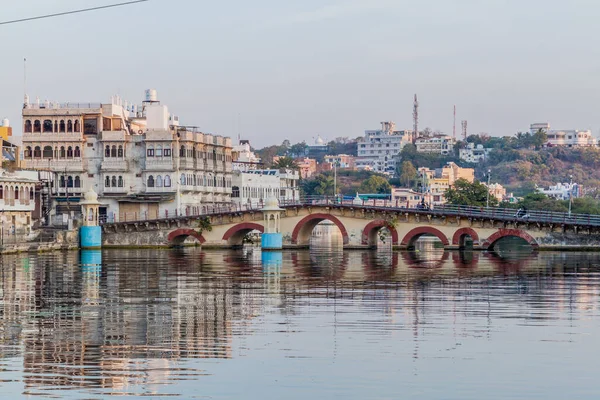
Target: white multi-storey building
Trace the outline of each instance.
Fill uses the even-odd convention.
[[[21,171],[9,172],[0,168],[0,237],[8,235],[25,235],[30,233],[33,222],[32,215],[36,207],[36,186],[38,182],[38,173],[35,171]]]
[[[70,103],[60,104],[50,102],[30,104],[26,98],[23,110],[23,133],[24,162],[27,168],[50,171],[53,177],[51,214],[79,214],[79,199],[91,186],[99,195],[101,217],[110,220],[153,218],[169,215],[202,212],[202,206],[231,203],[232,150],[230,138],[203,133],[193,128],[179,126],[178,118],[170,115],[166,106],[160,104],[154,90],[148,90],[141,106],[130,105],[117,97],[107,104]]]
[[[560,200],[568,200],[570,197],[575,198],[581,197],[582,193],[582,188],[579,184],[575,183],[557,183],[557,184],[546,189],[544,188],[537,188],[537,191],[555,199]]]
[[[544,145],[550,147],[556,146],[575,147],[597,147],[598,141],[593,135],[590,130],[552,130],[549,123],[535,123],[530,125],[530,134],[536,134],[539,130],[543,130],[547,135],[547,141]]]
[[[478,163],[486,160],[487,157],[492,150],[492,148],[484,148],[484,146],[480,144],[476,145],[473,143],[468,143],[466,148],[459,150],[459,158],[464,161],[471,163]]]
[[[364,140],[358,144],[358,155],[356,159],[356,167],[359,169],[364,169],[382,173],[389,175],[394,175],[396,171],[397,156],[405,145],[412,142],[412,130],[395,131],[395,123],[389,121],[381,122],[382,128],[379,130],[366,130]]]
[[[245,140],[240,140],[240,144],[234,147],[233,156],[232,199],[233,203],[239,206],[247,206],[256,207],[264,203],[265,200],[271,197],[276,197],[282,204],[288,202],[299,201],[299,189],[298,184],[300,177],[299,171],[290,169],[259,169],[260,160],[251,149],[249,141]]]
[[[415,143],[417,152],[426,153],[431,153],[445,155],[451,154],[454,150],[454,140],[451,136],[445,135],[433,135],[435,136],[424,137],[420,137],[416,139]]]

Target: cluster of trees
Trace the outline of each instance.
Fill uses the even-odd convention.
[[[337,177],[337,194],[347,195],[351,196],[357,193],[368,193],[389,194],[392,188],[388,179],[384,176],[368,171],[339,171]],[[327,171],[310,178],[301,180],[300,185],[301,191],[303,195],[334,195],[334,178],[331,171]]]
[[[258,149],[254,149],[255,153],[259,156],[264,164],[268,166],[273,165],[273,158],[276,156],[284,156],[292,158],[297,158],[307,156],[309,145],[304,141],[292,144],[289,140],[285,139],[281,145],[273,145]],[[330,155],[346,154],[356,156],[357,154],[357,139],[353,139],[345,137],[339,137],[327,143],[328,149],[327,153]],[[316,157],[318,162],[322,162],[323,156],[326,154],[318,154]]]
[[[456,181],[453,186],[446,191],[445,196],[448,203],[456,205],[474,206],[485,207],[489,201],[489,206],[494,206],[498,205],[498,200],[494,197],[489,195],[487,188],[485,185],[476,180],[472,183],[462,178]]]

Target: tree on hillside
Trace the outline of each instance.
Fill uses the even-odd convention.
[[[379,176],[374,175],[362,183],[359,189],[361,193],[366,193],[375,194],[373,193],[382,194],[391,193],[391,186],[386,178]]]
[[[478,181],[471,183],[464,179],[458,179],[451,188],[446,191],[445,196],[448,203],[456,205],[474,206],[485,207],[488,199],[488,191],[487,187]],[[498,200],[493,196],[489,196],[489,206],[495,206],[498,204]]]
[[[333,177],[324,174],[320,174],[315,177],[316,184],[314,188],[314,194],[319,195],[334,195],[334,181]]]
[[[297,143],[291,146],[289,152],[294,156],[298,157],[302,157],[306,155],[306,151],[308,146],[304,140],[303,142],[299,143]]]
[[[282,157],[277,160],[273,165],[273,168],[280,169],[292,169],[296,170],[299,168],[296,162],[293,158],[289,157],[285,156],[287,157]]]
[[[400,168],[400,179],[399,177],[400,182],[403,186],[408,188],[412,186],[413,182],[417,179],[418,175],[417,171],[411,161],[403,161]]]
[[[568,205],[565,205],[563,201],[559,201],[544,194],[539,192],[535,192],[527,195],[519,202],[519,207],[525,207],[530,210],[565,212],[568,210]]]

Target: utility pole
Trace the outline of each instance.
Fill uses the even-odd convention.
[[[487,184],[487,193],[486,208],[489,208],[489,204],[490,190],[490,181],[491,169],[488,169]]]
[[[337,198],[337,159],[334,159],[334,203]]]
[[[571,176],[570,174],[569,193],[569,204],[568,213],[569,217],[571,216],[572,206],[572,190],[573,182],[572,184],[573,178],[572,174]]]

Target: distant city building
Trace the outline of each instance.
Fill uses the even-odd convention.
[[[178,117],[170,114],[166,106],[159,102],[155,90],[148,90],[141,105],[130,104],[115,96],[106,104],[36,102],[32,105],[26,96],[22,112],[24,161],[27,168],[51,172],[50,199],[49,211],[53,215],[76,215],[80,213],[79,199],[91,187],[99,194],[101,220],[153,218],[160,216],[198,212],[206,204],[230,204],[231,198],[232,150],[230,138],[204,133],[192,127],[180,126]]]
[[[232,156],[233,170],[244,171],[261,167],[261,159],[254,154],[251,149],[250,142],[247,140],[240,140],[238,145],[232,147]]]
[[[433,170],[428,168],[422,167],[418,169],[418,175],[420,180],[419,184],[422,186],[422,190],[425,194],[425,201],[432,205],[441,205],[446,203],[445,194],[448,189],[453,186],[458,179],[464,179],[471,183],[474,182],[474,168],[462,168],[452,162],[450,162],[442,168]]]
[[[304,179],[310,178],[314,174],[317,172],[317,161],[314,159],[305,157],[303,158],[296,159],[296,163],[298,166],[301,178]]]
[[[487,186],[491,197],[495,197],[498,201],[498,202],[502,202],[507,196],[507,194],[506,190],[501,184],[497,183],[493,183],[488,186],[488,185],[484,183],[485,186]]]
[[[459,150],[459,158],[464,161],[471,163],[477,163],[485,161],[489,154],[493,149],[491,148],[486,148],[481,144],[468,143],[467,147]]]
[[[412,131],[408,130],[396,131],[394,122],[389,121],[381,122],[382,126],[380,130],[366,130],[363,141],[358,143],[356,166],[357,169],[363,169],[386,174],[393,177],[396,173],[397,156],[405,145],[412,143]]]
[[[445,135],[436,135],[432,136],[426,137],[423,136],[416,139],[415,144],[418,152],[422,153],[426,153],[446,155],[452,154],[454,150],[454,140],[451,136]]]
[[[557,183],[557,184],[546,189],[542,188],[537,188],[537,191],[555,199],[560,200],[568,200],[571,195],[573,199],[574,198],[580,198],[583,194],[581,185],[574,183]]]
[[[257,169],[253,170],[235,170],[232,179],[232,202],[239,205],[250,205],[254,207],[263,204],[265,200],[271,197],[276,197],[280,202],[299,201],[299,189],[298,185],[299,177],[299,172],[291,169]]]
[[[354,170],[356,165],[356,161],[355,157],[349,155],[343,154],[337,155],[326,155],[324,158],[324,164],[328,164],[330,170],[335,163],[338,169]]]
[[[12,136],[12,127],[11,127],[8,119],[4,118],[0,123],[0,136],[3,140],[10,141]]]
[[[408,188],[392,188],[391,195],[392,205],[394,206],[410,208],[415,208],[422,203],[423,195],[420,193]]]
[[[315,138],[314,144],[308,146],[308,156],[312,158],[322,157],[324,155],[328,152],[329,148],[329,147],[323,138],[319,135]]]
[[[597,147],[598,141],[593,135],[590,130],[552,130],[549,123],[535,123],[530,125],[530,133],[534,134],[541,130],[545,132],[547,136],[547,141],[544,146],[552,147],[556,146],[575,147]]]

